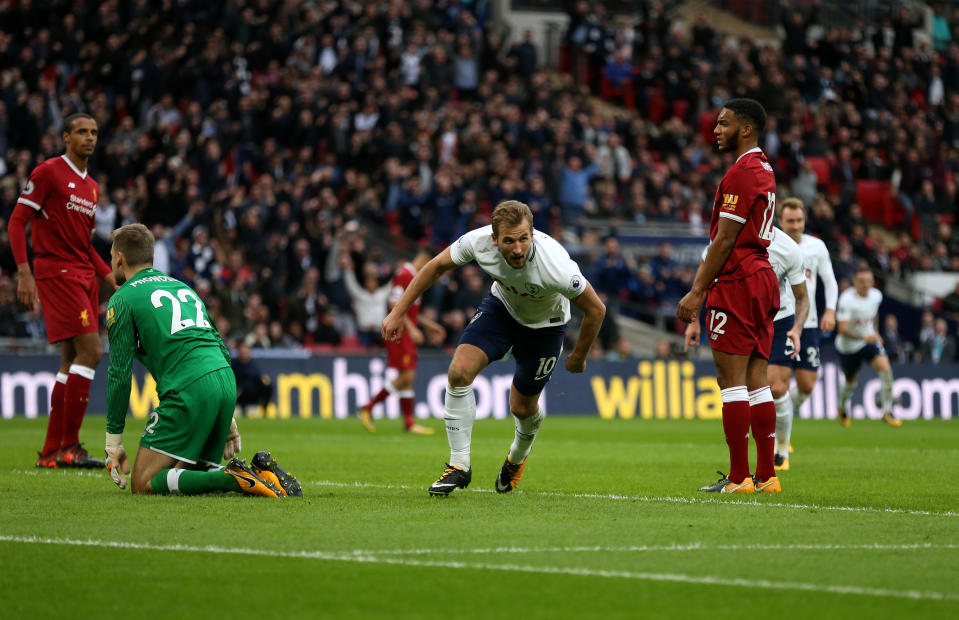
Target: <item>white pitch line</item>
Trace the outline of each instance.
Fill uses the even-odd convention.
[[[813,510],[887,514],[900,514],[914,516],[928,516],[954,518],[959,517],[959,513],[951,511],[941,512],[893,508],[881,508],[858,506],[844,506],[809,504],[792,504],[779,502],[722,500],[718,499],[668,496],[636,496],[612,494],[568,493],[541,491],[537,492],[518,490],[514,494],[521,495],[525,494],[546,497],[663,503],[696,504],[712,504],[800,510]],[[342,482],[326,480],[308,481],[307,485],[322,487],[357,488],[368,488],[392,490],[408,490],[421,488],[408,485],[398,485],[357,482]],[[11,473],[21,475],[46,475],[104,477],[103,473],[96,471],[70,470],[27,470],[13,469]],[[479,493],[494,493],[493,489],[467,489],[462,492]]]
[[[355,555],[398,555],[479,554],[521,553],[525,554],[548,553],[586,553],[593,552],[616,553],[654,552],[736,551],[903,551],[926,550],[959,550],[959,544],[914,543],[910,544],[758,544],[736,545],[712,545],[697,543],[684,545],[598,546],[534,547],[498,547],[465,549],[447,548],[361,550],[353,550],[349,552]]]
[[[512,493],[520,495],[524,494],[548,497],[584,499],[601,499],[619,501],[631,501],[661,503],[702,504],[713,504],[770,508],[780,508],[800,510],[813,510],[893,514],[902,514],[916,516],[959,517],[959,513],[950,511],[938,512],[908,509],[855,506],[844,506],[809,504],[793,504],[778,502],[754,501],[726,501],[718,499],[665,496],[636,496],[611,494],[572,493],[550,492],[534,492],[518,490]],[[392,490],[420,489],[409,485],[394,485],[359,482],[350,483],[325,480],[307,482],[311,486],[352,488],[374,488]],[[494,493],[493,489],[467,489],[463,492],[482,493]]]
[[[785,590],[919,600],[959,601],[959,594],[948,592],[872,588],[850,585],[819,584],[804,582],[776,581],[667,573],[602,570],[572,567],[456,562],[377,557],[372,555],[317,551],[283,551],[213,546],[163,545],[118,541],[83,540],[63,538],[48,538],[0,535],[3,542],[143,550],[245,555],[272,557],[311,559],[330,561],[424,567],[481,570],[543,574],[556,574],[576,576],[681,583],[776,590]]]

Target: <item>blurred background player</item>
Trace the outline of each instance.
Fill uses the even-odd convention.
[[[105,448],[108,469],[115,483],[123,490],[130,467],[122,440],[131,387],[132,360],[134,356],[155,376],[160,402],[145,425],[132,474],[132,492],[138,494],[198,494],[217,491],[235,491],[274,498],[303,494],[298,483],[265,452],[255,454],[251,467],[235,456],[242,446],[233,414],[236,402],[236,381],[230,366],[230,356],[216,329],[212,326],[205,305],[189,286],[153,268],[154,235],[142,224],[130,224],[114,231],[111,252],[113,275],[121,286],[110,300],[106,316],[110,340]],[[220,458],[231,459],[226,468],[219,467]]]
[[[851,421],[847,404],[857,384],[858,372],[863,361],[869,363],[878,374],[881,382],[880,401],[884,421],[895,428],[903,423],[893,415],[893,375],[889,359],[883,347],[883,342],[878,330],[878,310],[883,298],[882,292],[873,287],[875,277],[867,263],[861,263],[857,268],[853,278],[853,286],[847,289],[839,296],[837,314],[838,323],[836,345],[845,381],[839,392],[839,420],[844,427],[850,427]]]
[[[420,300],[419,296],[410,306],[405,315],[403,331],[398,342],[388,341],[384,343],[387,353],[387,368],[396,370],[398,374],[392,381],[388,381],[382,389],[367,403],[358,410],[358,415],[365,428],[370,432],[375,432],[371,411],[374,406],[392,395],[398,395],[405,431],[415,434],[430,435],[434,434],[434,429],[417,424],[414,417],[414,387],[418,357],[418,346],[424,342],[425,338],[420,326],[437,334],[440,340],[445,337],[445,330],[441,325],[424,316],[420,316]],[[389,297],[390,310],[399,300],[416,275],[436,253],[432,248],[425,247],[420,249],[412,260],[407,262],[397,271],[392,280]]]
[[[835,327],[835,312],[838,295],[838,286],[828,249],[822,240],[805,233],[806,219],[806,208],[799,198],[788,198],[780,204],[779,222],[781,229],[798,244],[804,266],[809,300],[809,312],[801,335],[800,354],[791,362],[797,384],[789,392],[792,409],[798,409],[809,397],[815,385],[821,363],[820,334],[831,332]],[[825,304],[821,321],[819,321],[816,305],[818,278],[822,279]],[[777,413],[781,404],[777,401]],[[777,430],[777,442],[780,437]]]
[[[383,341],[399,341],[405,325],[407,310],[442,274],[474,260],[495,282],[463,333],[449,367],[444,416],[450,449],[450,460],[440,477],[428,488],[431,495],[445,496],[470,484],[472,473],[470,461],[471,432],[477,410],[472,382],[482,369],[510,352],[517,363],[508,401],[515,420],[514,440],[494,485],[499,493],[509,492],[518,484],[524,472],[526,461],[544,416],[537,403],[560,357],[572,302],[585,314],[575,347],[566,359],[566,370],[577,374],[584,371],[588,354],[605,316],[605,307],[561,244],[549,236],[532,228],[532,212],[526,204],[511,199],[495,206],[490,224],[467,233],[424,265],[383,322]]]
[[[774,469],[774,451],[776,412],[769,386],[767,367],[773,340],[773,320],[779,308],[779,295],[776,276],[769,262],[767,249],[773,236],[776,189],[773,169],[757,143],[766,121],[766,114],[761,104],[751,99],[731,99],[724,104],[714,129],[718,150],[735,154],[736,160],[723,177],[715,198],[710,227],[710,244],[705,259],[699,266],[691,290],[679,301],[676,317],[687,323],[695,321],[708,291],[706,323],[721,392],[723,428],[730,454],[730,471],[717,482],[698,489],[702,491],[729,493],[780,492],[781,486]],[[757,446],[757,464],[754,478],[749,473],[748,442],[750,427]]]
[[[95,213],[99,197],[99,184],[88,174],[87,163],[97,144],[99,127],[91,115],[78,113],[65,118],[62,135],[66,146],[65,154],[45,161],[34,168],[18,199],[8,224],[10,243],[18,270],[17,295],[22,306],[32,308],[39,296],[49,343],[60,343],[61,363],[52,392],[46,437],[36,467],[103,467],[103,461],[90,457],[79,441],[79,431],[84,418],[96,367],[103,355],[99,334],[99,277],[116,289],[110,269],[91,244]],[[28,261],[25,228],[28,221],[31,225],[34,262],[32,274]]]
[[[242,409],[244,415],[251,415],[264,416],[273,394],[273,386],[269,378],[252,359],[251,346],[243,340],[236,347],[236,356],[231,361],[231,366],[236,379],[237,391],[236,406]]]
[[[774,228],[772,240],[768,249],[769,261],[779,281],[780,308],[774,319],[774,337],[767,372],[776,410],[776,439],[774,465],[775,470],[788,470],[788,451],[793,415],[793,409],[788,390],[794,363],[800,355],[800,337],[809,307],[805,276],[801,257],[795,242],[781,230]],[[686,327],[686,347],[699,345],[701,324],[694,320]]]

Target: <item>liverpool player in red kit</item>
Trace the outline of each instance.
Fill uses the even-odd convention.
[[[79,443],[79,430],[84,417],[96,366],[102,356],[98,319],[99,277],[116,288],[111,269],[96,252],[91,243],[95,211],[99,196],[99,185],[88,175],[87,163],[97,144],[98,126],[91,115],[80,113],[68,116],[64,122],[65,154],[45,161],[34,168],[18,199],[16,207],[8,223],[10,242],[18,268],[17,296],[22,305],[32,307],[39,297],[49,342],[61,344],[61,365],[52,393],[46,439],[36,467],[104,467],[104,462],[90,457]],[[25,226],[31,222],[34,258],[33,273],[28,262]]]
[[[387,368],[398,370],[398,375],[367,403],[358,410],[358,415],[365,428],[370,432],[375,432],[371,411],[374,406],[394,394],[399,396],[405,431],[415,434],[433,435],[434,429],[414,423],[414,393],[413,389],[418,358],[418,345],[424,341],[424,336],[419,328],[419,324],[427,329],[445,334],[443,327],[435,322],[419,315],[420,303],[418,299],[408,310],[404,321],[405,327],[401,338],[398,342],[388,341],[384,342],[387,353]],[[394,276],[390,295],[390,307],[398,301],[416,274],[436,254],[431,248],[421,248],[411,262],[405,263]]]
[[[724,493],[779,492],[781,487],[774,470],[774,452],[776,412],[767,377],[767,365],[773,338],[773,319],[779,307],[778,281],[768,259],[767,248],[772,238],[775,212],[776,187],[773,169],[757,143],[766,121],[766,113],[759,103],[750,99],[731,99],[721,109],[715,130],[719,151],[735,153],[736,159],[723,178],[716,195],[711,221],[709,250],[698,270],[691,290],[678,304],[677,317],[687,323],[695,320],[705,297],[706,301],[706,326],[721,390],[723,427],[730,454],[730,472],[717,482],[699,490]],[[757,465],[754,476],[749,475],[748,440],[750,427],[757,446]]]

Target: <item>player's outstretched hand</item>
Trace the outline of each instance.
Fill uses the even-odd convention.
[[[800,350],[800,344],[801,326],[797,327],[787,332],[787,337],[793,344],[793,353],[789,356],[789,358],[799,360]]]
[[[128,457],[122,443],[122,434],[116,434],[106,433],[106,440],[105,450],[106,458],[106,467],[114,483],[121,489],[126,489],[127,483],[124,474],[130,475],[130,465]]]
[[[231,425],[224,448],[223,457],[224,460],[230,460],[240,452],[242,448],[240,432],[239,433],[235,417],[231,420]]]
[[[567,372],[574,373],[581,373],[585,371],[586,365],[586,358],[576,358],[571,355],[566,358],[565,364]]]
[[[698,320],[688,323],[685,331],[684,352],[688,352],[690,347],[698,346],[700,342],[701,328]]]

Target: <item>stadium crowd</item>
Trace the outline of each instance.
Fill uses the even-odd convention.
[[[202,295],[226,340],[262,347],[377,345],[376,323],[387,311],[381,293],[404,250],[428,243],[441,248],[487,220],[492,205],[513,197],[531,205],[536,227],[583,249],[588,275],[598,291],[623,309],[672,307],[690,284],[694,266],[675,259],[668,243],[644,255],[620,247],[614,231],[625,224],[670,225],[704,238],[718,180],[729,163],[712,145],[713,115],[725,98],[742,96],[761,100],[771,117],[761,146],[775,164],[780,196],[797,195],[809,206],[808,229],[830,246],[838,279],[847,285],[858,260],[868,260],[881,279],[900,278],[914,271],[959,271],[959,178],[959,9],[938,10],[929,39],[913,33],[923,24],[915,11],[886,16],[879,24],[828,25],[819,20],[816,1],[785,10],[781,46],[724,37],[704,18],[683,25],[655,2],[641,2],[630,16],[607,15],[601,2],[570,1],[562,71],[546,68],[530,34],[495,24],[484,0],[288,1],[279,0],[36,2],[0,3],[0,226],[5,223],[33,166],[62,152],[61,119],[71,111],[87,111],[97,119],[101,137],[90,167],[102,187],[94,244],[107,257],[111,229],[137,220],[151,227],[158,240],[156,266],[191,284]],[[478,269],[466,267],[427,293],[422,312],[446,326],[445,347],[454,343],[488,287]],[[43,338],[39,314],[16,308],[13,258],[4,228],[0,232],[0,336]],[[947,333],[959,314],[959,289],[940,303]],[[919,340],[904,344],[904,359],[932,359]],[[863,193],[861,181],[878,181],[882,199]],[[617,339],[607,333],[603,346],[616,356]],[[876,200],[888,206],[876,223]],[[347,286],[346,270],[354,274],[357,286]]]

